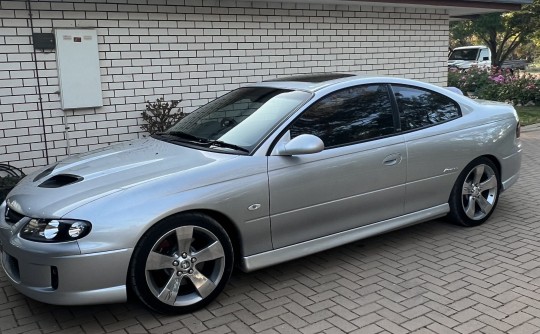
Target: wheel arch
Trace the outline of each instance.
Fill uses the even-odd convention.
[[[502,172],[502,166],[499,160],[493,155],[488,154],[486,155],[480,156],[488,159],[497,167],[498,177],[499,187],[503,186],[502,185],[502,179],[501,181]]]
[[[133,252],[130,258],[126,278],[126,291],[128,299],[138,298],[144,304],[155,311],[162,313],[172,313],[177,311],[168,310],[157,307],[144,298],[140,290],[135,287],[141,284],[135,284],[137,278],[137,273],[134,268],[135,262],[144,257],[137,256],[137,249],[144,245],[153,232],[154,228],[160,228],[159,225],[168,221],[174,221],[176,217],[187,216],[192,219],[201,219],[201,223],[217,225],[223,229],[230,241],[229,252],[232,262],[232,266],[238,257],[237,250],[240,244],[239,237],[239,232],[234,225],[233,221],[224,214],[211,210],[195,209],[176,212],[172,213],[156,221],[145,230],[137,242]],[[188,311],[178,311],[182,313],[194,311],[205,306],[213,300],[217,295],[212,296],[203,296],[201,301],[191,305],[183,305]],[[227,283],[230,277],[233,266],[229,270],[225,269],[224,276],[225,280],[221,279],[216,287]],[[219,294],[223,287],[215,290]],[[223,235],[223,230],[219,233]],[[193,224],[198,224],[192,221]],[[182,224],[180,220],[180,227]]]
[[[137,247],[151,229],[165,220],[177,215],[188,214],[201,214],[209,217],[215,220],[225,230],[231,241],[233,248],[234,256],[234,260],[237,265],[242,256],[241,237],[240,232],[231,219],[226,215],[218,211],[207,209],[191,209],[189,210],[175,212],[163,217],[147,227],[137,241],[135,247]],[[132,257],[130,260],[130,266],[133,259]]]
[[[465,168],[474,161],[480,158],[485,158],[490,160],[496,167],[499,175],[498,176],[498,181],[500,190],[502,186],[501,174],[502,175],[501,167],[502,167],[500,162],[494,155],[488,154],[484,154],[486,155],[479,156],[473,159],[466,163],[462,169],[457,175],[456,179],[454,180],[454,184],[458,181],[459,177]],[[448,196],[448,201],[449,203],[452,195],[452,190],[451,190],[449,195]]]
[[[235,264],[238,264],[242,256],[241,237],[240,231],[238,229],[231,219],[226,215],[218,211],[207,209],[197,209],[195,210],[184,211],[187,213],[197,213],[205,215],[210,217],[217,221],[225,230],[231,241],[233,247],[234,257]]]
[[[452,222],[458,225],[469,227],[477,226],[482,224],[489,219],[495,208],[498,202],[498,198],[502,188],[501,175],[501,163],[494,155],[487,154],[479,156],[472,160],[463,168],[455,182],[448,201],[450,209],[447,218]],[[489,191],[488,198],[494,198],[490,204],[489,211],[485,211],[481,208],[482,215],[477,218],[476,211],[476,199],[472,199],[474,207],[472,214],[468,213],[469,204],[465,210],[462,191],[466,179],[475,169],[480,163],[491,165],[497,181],[496,189],[494,193],[490,190],[495,188],[495,185],[485,189]],[[483,196],[484,190],[480,190],[476,195],[471,195],[478,197]],[[482,176],[484,172],[482,168]],[[469,196],[468,201],[471,200]]]

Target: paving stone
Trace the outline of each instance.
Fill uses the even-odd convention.
[[[420,317],[407,321],[400,325],[406,328],[410,331],[415,331],[423,327],[427,326],[433,322],[433,320],[425,316],[420,316]]]
[[[526,324],[521,325],[512,329],[507,332],[510,334],[524,334],[537,333],[540,331],[540,327],[535,326],[526,323]]]
[[[299,328],[307,326],[310,323],[306,322],[303,318],[297,316],[297,315],[290,313],[285,313],[287,314],[282,314],[280,317],[283,321],[295,328]]]
[[[502,320],[505,322],[517,327],[517,326],[521,325],[526,322],[533,318],[533,316],[527,313],[523,312],[518,312],[511,315],[504,319]]]
[[[332,324],[325,320],[323,320],[312,324],[300,329],[300,332],[304,334],[311,334],[320,333],[325,330],[332,327]]]
[[[356,326],[350,322],[338,316],[333,316],[335,317],[327,318],[326,321],[327,321],[341,330],[345,332],[349,332],[354,330],[358,327]]]
[[[427,312],[426,316],[440,324],[450,328],[452,328],[458,325],[460,323],[459,322],[447,316],[436,311],[432,311],[428,313]]]
[[[482,328],[486,326],[485,324],[476,320],[470,320],[468,321],[463,323],[453,328],[457,331],[464,334],[467,334],[479,331]]]

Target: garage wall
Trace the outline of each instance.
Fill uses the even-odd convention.
[[[104,1],[41,1],[32,1],[35,32],[52,32],[54,28],[92,27],[98,30],[104,107],[62,111],[60,107],[55,51],[38,51],[37,56],[47,137],[48,154],[51,163],[66,156],[64,114],[67,120],[72,153],[83,152],[113,143],[140,137],[144,134],[140,128],[145,101],[163,97],[168,100],[183,99],[181,104],[186,112],[244,83],[298,73],[339,71],[402,76],[442,85],[446,83],[446,60],[448,40],[448,16],[444,10],[388,7],[348,6],[236,1],[127,0],[109,4]],[[9,163],[28,171],[45,164],[45,146],[38,102],[35,67],[33,60],[28,14],[25,1],[0,1],[0,163]]]

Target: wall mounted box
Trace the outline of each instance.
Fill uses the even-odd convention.
[[[55,29],[57,56],[57,64],[59,73],[60,89],[62,109],[69,109],[99,107],[103,106],[101,84],[97,35],[96,30],[90,29]]]
[[[33,33],[32,36],[32,41],[35,49],[39,49],[43,50],[47,49],[51,50],[55,49],[55,37],[53,33]]]

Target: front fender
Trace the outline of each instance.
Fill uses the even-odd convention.
[[[238,232],[242,248],[240,252],[243,257],[272,249],[270,228],[269,211],[268,179],[266,169],[266,157],[245,157],[263,161],[260,168],[249,168],[250,173],[236,178],[231,178],[193,189],[182,190],[174,185],[179,181],[174,179],[162,180],[158,183],[146,183],[117,192],[84,205],[66,214],[63,218],[82,219],[92,222],[92,230],[89,235],[78,241],[82,254],[106,251],[125,248],[133,248],[148,229],[164,218],[177,213],[196,210],[210,210],[226,216],[234,225]]]

